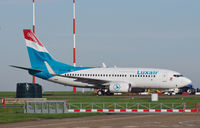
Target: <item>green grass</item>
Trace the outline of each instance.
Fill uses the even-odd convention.
[[[3,123],[18,122],[27,121],[31,121],[41,119],[53,119],[68,118],[75,117],[90,116],[101,115],[103,114],[97,113],[75,113],[59,114],[24,114],[23,111],[24,111],[23,108],[0,108],[0,124]]]
[[[10,97],[8,98],[12,97],[16,97],[16,92],[0,92],[0,97]]]
[[[93,96],[81,96],[83,97],[77,96],[62,96],[64,97],[58,96],[47,96],[46,98],[49,100],[54,100],[58,99],[63,100],[67,100],[67,102],[72,103],[89,103],[112,102],[118,102],[116,103],[123,102],[151,102],[151,98],[139,98],[119,96],[99,96],[101,97]],[[172,97],[168,98],[161,97],[158,102],[164,102],[162,103],[171,102],[169,103],[176,102],[191,102],[200,103],[200,97],[180,97],[176,98]]]
[[[43,95],[46,96],[52,96],[65,95],[84,95],[82,94],[87,95],[92,95],[95,94],[91,91],[87,91],[83,93],[82,92],[78,92],[74,93],[70,91],[71,92],[61,91],[54,92],[52,91],[47,91],[49,92],[44,92]]]

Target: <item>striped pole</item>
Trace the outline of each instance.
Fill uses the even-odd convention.
[[[75,31],[75,0],[73,0],[73,64],[75,68],[76,64],[76,50],[75,47],[76,49],[76,44]],[[76,93],[76,87],[73,87],[73,92]]]
[[[75,51],[76,44],[75,31],[75,0],[73,0],[73,45],[74,43],[73,47],[74,45],[73,50],[73,63],[75,67],[76,65],[76,53],[75,55],[76,49]]]
[[[33,0],[33,32],[35,35],[35,0]],[[32,81],[34,85],[35,83],[35,76],[33,76],[33,80]]]
[[[33,0],[33,32],[35,35],[35,0]]]

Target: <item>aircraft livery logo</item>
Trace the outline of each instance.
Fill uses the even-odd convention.
[[[114,84],[113,89],[117,91],[120,89],[120,84]]]
[[[157,75],[158,73],[158,71],[139,71],[138,69],[137,74],[140,75]]]
[[[37,42],[36,38],[30,33],[27,33],[27,36],[31,38],[34,42]]]

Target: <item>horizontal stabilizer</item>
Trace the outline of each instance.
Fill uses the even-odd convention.
[[[12,67],[25,70],[36,72],[43,72],[43,70],[34,69],[30,68],[22,67],[18,66],[10,65]]]

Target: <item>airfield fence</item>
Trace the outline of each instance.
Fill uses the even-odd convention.
[[[64,101],[28,101],[24,106],[24,113],[66,113],[67,111],[66,102]]]
[[[186,108],[186,103],[68,103],[67,106],[68,109],[182,109]],[[187,108],[193,108],[197,106],[193,105],[192,107],[191,103],[189,107],[188,105]]]
[[[115,113],[136,113],[142,112],[150,113],[161,112],[159,113],[168,112],[174,113],[176,112],[180,113],[189,112],[200,112],[200,103],[67,103],[67,105],[65,101],[28,101],[24,106],[24,113],[63,113],[82,112],[96,112]]]
[[[98,112],[117,113],[140,113],[138,112],[147,113],[155,113],[155,112],[159,113],[167,112],[174,113],[195,112],[200,112],[200,102],[199,104],[197,103],[68,103],[67,108],[68,108],[68,112]]]

